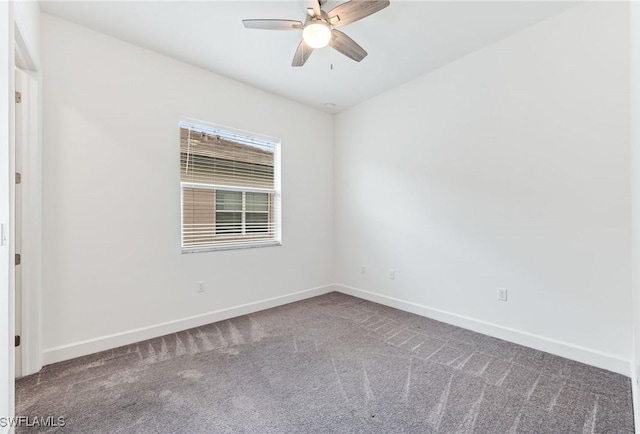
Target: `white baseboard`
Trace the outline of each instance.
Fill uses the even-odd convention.
[[[631,361],[611,354],[550,338],[468,317],[383,295],[344,285],[337,284],[335,287],[337,291],[356,297],[447,323],[487,335],[529,347],[580,362],[628,376],[632,375]]]
[[[172,321],[78,342],[60,346],[44,350],[42,358],[45,365],[62,361],[150,339],[220,321],[309,298],[335,291],[334,284],[324,286],[258,301],[246,304]]]
[[[281,296],[172,321],[47,349],[43,351],[43,364],[50,364],[177,332],[191,328],[247,314],[316,296],[336,291],[405,311],[451,324],[481,333],[584,363],[628,376],[634,376],[630,361],[607,353],[542,336],[514,329],[395,298],[344,285],[328,285]],[[636,392],[637,386],[634,380],[634,400],[639,401],[640,395]],[[639,410],[638,405],[633,408]]]

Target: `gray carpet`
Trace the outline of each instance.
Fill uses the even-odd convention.
[[[17,415],[66,417],[65,433],[328,433],[333,432],[426,433],[633,433],[633,423],[630,379],[623,376],[338,293],[330,294],[45,367],[40,373],[17,380]],[[30,433],[47,429],[22,428],[17,432]]]

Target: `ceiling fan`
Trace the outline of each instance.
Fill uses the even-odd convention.
[[[390,4],[389,0],[351,0],[336,7],[327,12],[323,11],[322,7],[328,0],[303,0],[306,7],[307,14],[304,24],[300,21],[279,19],[246,19],[242,21],[246,28],[269,30],[302,30],[302,40],[298,46],[293,58],[292,66],[296,67],[303,66],[313,51],[315,49],[324,47],[328,45],[344,55],[358,62],[367,56],[367,52],[347,35],[336,29],[359,20],[379,11]]]

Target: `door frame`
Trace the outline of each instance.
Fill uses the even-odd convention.
[[[14,136],[15,146],[13,154],[13,168],[11,172],[15,172],[12,216],[13,220],[13,230],[12,236],[16,259],[23,252],[22,243],[22,204],[23,200],[22,183],[18,181],[18,174],[22,174],[22,153],[27,139],[24,135],[28,127],[28,118],[24,116],[28,111],[28,89],[23,89],[22,83],[26,81],[24,71],[15,67],[14,74],[15,99],[14,104]],[[15,259],[13,264],[14,270],[14,336],[22,336],[22,265]],[[15,379],[22,376],[22,352],[23,344],[14,347],[14,358],[15,362],[14,371]],[[17,95],[24,97],[24,101],[18,101]]]
[[[15,128],[16,110],[21,110],[22,127],[20,136],[22,143],[16,143],[17,134],[13,134],[13,140],[10,144],[11,170],[15,172],[15,157],[16,147],[20,145],[21,161],[21,223],[21,252],[12,251],[21,255],[21,295],[21,366],[16,368],[23,376],[38,372],[42,367],[41,287],[42,227],[42,177],[41,98],[41,76],[38,72],[18,27],[14,23],[14,58],[15,64],[14,73],[21,75],[22,104],[13,104],[14,112],[11,120]],[[15,178],[11,180],[11,213],[15,213]],[[12,225],[14,241],[16,224],[15,220]],[[14,305],[16,287],[14,287]],[[16,281],[14,273],[14,285]]]

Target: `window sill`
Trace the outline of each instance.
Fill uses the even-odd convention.
[[[182,254],[187,254],[205,252],[228,250],[239,250],[256,248],[269,247],[282,246],[282,242],[276,241],[271,240],[266,242],[257,242],[249,244],[238,244],[216,245],[210,245],[199,247],[182,247]]]

